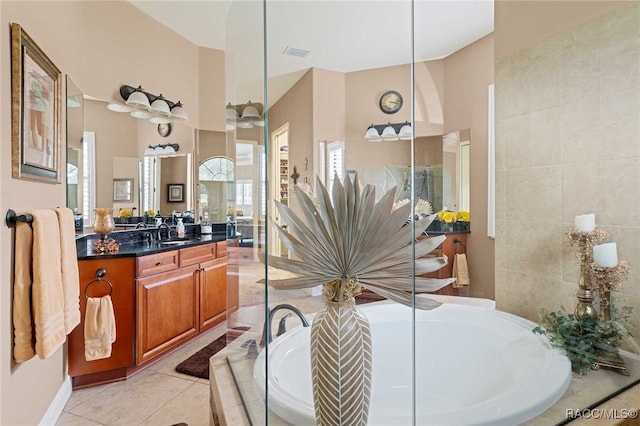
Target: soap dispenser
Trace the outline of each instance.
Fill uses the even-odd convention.
[[[183,223],[183,219],[182,218],[178,218],[178,223],[177,221],[176,229],[177,237],[180,238],[184,238],[185,234],[185,227]]]

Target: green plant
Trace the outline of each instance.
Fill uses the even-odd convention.
[[[534,333],[546,336],[552,345],[562,347],[571,362],[573,371],[583,375],[587,373],[595,363],[598,351],[617,352],[622,339],[628,337],[633,326],[629,319],[631,315],[632,308],[626,306],[619,309],[615,308],[612,303],[611,320],[604,320],[588,318],[580,319],[576,318],[574,314],[568,313],[563,306],[558,312],[546,312],[543,308],[540,312],[541,323],[533,329]]]

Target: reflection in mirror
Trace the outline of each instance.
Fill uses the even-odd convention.
[[[114,217],[121,210],[133,210],[133,216],[142,216],[152,209],[154,214],[160,213],[165,217],[170,217],[175,213],[183,213],[193,209],[192,186],[192,171],[191,160],[193,148],[193,130],[182,123],[174,123],[172,132],[168,138],[163,137],[158,133],[157,125],[146,120],[139,120],[127,114],[112,111],[107,108],[108,103],[85,95],[84,104],[84,118],[78,126],[81,136],[84,129],[83,144],[78,143],[78,196],[77,207],[84,215],[84,230],[88,232],[91,226],[93,207],[109,207],[114,209]],[[174,143],[179,145],[178,155],[170,157],[142,157],[147,146]],[[114,179],[133,179],[133,191],[131,200],[119,201],[114,199]],[[168,202],[167,189],[169,184],[184,184],[185,194],[182,202]],[[69,158],[75,158],[75,153],[70,153]],[[72,206],[72,199],[67,205]]]
[[[202,220],[206,222],[225,222],[228,216],[235,216],[232,206],[234,199],[233,195],[234,183],[234,162],[228,158],[224,157],[214,157],[206,160],[200,164],[198,176],[199,182],[199,197]]]
[[[83,180],[81,177],[84,170],[82,166],[83,158],[82,146],[83,132],[83,94],[76,84],[67,75],[66,80],[66,102],[67,154],[67,207],[73,210],[76,215],[76,231],[82,231],[83,223],[82,219],[83,191]]]
[[[465,130],[447,133],[443,136],[442,141],[443,189],[442,208],[454,211],[470,211],[470,191],[469,168],[470,142],[470,133],[469,128]]]

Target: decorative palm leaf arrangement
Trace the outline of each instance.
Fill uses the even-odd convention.
[[[442,243],[446,236],[442,235],[423,239],[412,244],[434,220],[435,214],[415,221],[415,227],[407,223],[407,217],[413,217],[411,204],[407,203],[393,210],[396,187],[388,191],[379,201],[375,202],[375,188],[367,184],[361,189],[356,176],[353,182],[347,176],[343,184],[336,178],[330,195],[318,178],[317,185],[319,192],[316,206],[312,198],[301,190],[294,191],[304,218],[300,217],[284,204],[276,203],[279,214],[289,228],[290,232],[271,221],[286,248],[300,260],[269,256],[268,261],[270,266],[295,273],[297,277],[268,281],[276,289],[302,289],[324,284],[324,296],[330,302],[345,302],[360,293],[362,287],[394,301],[422,309],[433,309],[441,304],[427,298],[414,298],[410,292],[435,291],[450,283],[454,279],[429,279],[418,276],[440,269],[448,263],[446,257],[424,257]]]

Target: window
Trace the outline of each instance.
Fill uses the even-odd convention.
[[[88,225],[92,223],[93,219],[92,215],[95,208],[95,195],[96,189],[95,166],[95,132],[84,132],[82,141],[83,147],[83,178],[84,182],[83,191],[83,216],[84,224]]]
[[[264,149],[259,150],[259,164],[258,164],[260,176],[260,212],[262,218],[266,216],[267,197],[266,166],[266,155]]]
[[[238,205],[247,206],[252,206],[252,180],[238,180],[236,183],[236,201]]]
[[[158,180],[157,173],[158,159],[151,157],[144,157],[141,162],[140,178],[140,182],[142,182],[141,189],[141,199],[143,212],[150,210],[156,211],[159,204],[156,196],[157,194],[156,188]]]
[[[232,182],[234,179],[234,162],[228,158],[224,157],[213,157],[200,164],[199,169],[199,181],[217,181]]]
[[[345,175],[345,149],[344,142],[331,142],[326,144],[327,156],[326,154],[327,163],[327,171],[328,189],[332,188],[334,180],[336,176],[342,181]]]

